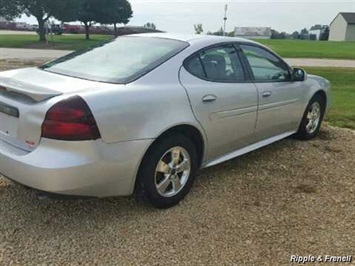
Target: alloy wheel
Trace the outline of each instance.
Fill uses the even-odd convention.
[[[314,102],[311,106],[308,112],[307,117],[307,122],[306,127],[307,133],[312,134],[315,132],[320,122],[321,118],[321,108],[319,103],[318,102]]]
[[[190,175],[191,169],[191,159],[189,154],[184,148],[180,147],[173,147],[164,154],[159,161],[156,168],[155,175],[155,186],[159,194],[164,197],[172,197],[178,194],[183,188],[186,184]]]

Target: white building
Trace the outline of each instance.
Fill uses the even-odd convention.
[[[271,29],[270,27],[236,27],[234,31],[234,36],[236,37],[240,37],[250,39],[270,39],[272,34]]]
[[[316,40],[320,40],[320,39],[322,35],[326,30],[328,26],[324,25],[314,25],[316,26],[312,26],[309,31],[309,35],[314,35]]]
[[[347,13],[343,12],[338,14],[331,23],[330,25],[330,29],[329,40],[332,41],[355,41],[355,13]]]

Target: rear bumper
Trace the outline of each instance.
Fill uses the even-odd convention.
[[[136,174],[141,160],[145,152],[153,140],[145,140],[131,141],[112,144],[105,144],[101,140],[93,141],[83,141],[73,142],[42,139],[40,145],[33,151],[29,153],[19,152],[19,150],[6,142],[0,140],[0,173],[6,177],[19,183],[39,190],[57,194],[98,197],[129,195],[133,192]]]

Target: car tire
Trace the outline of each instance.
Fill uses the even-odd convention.
[[[318,94],[316,94],[310,101],[303,115],[298,131],[295,135],[296,138],[303,140],[309,140],[314,138],[318,133],[320,129],[322,121],[323,121],[325,108],[325,102],[323,98]]]
[[[140,199],[148,201],[154,206],[161,209],[172,207],[181,201],[191,189],[197,173],[198,165],[198,156],[196,148],[192,140],[185,136],[180,134],[173,134],[156,141],[149,149],[144,157],[137,175],[136,190],[136,195]]]

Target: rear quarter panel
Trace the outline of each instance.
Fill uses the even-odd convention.
[[[112,87],[103,91],[88,92],[81,95],[89,105],[93,113],[99,128],[103,142],[110,143],[143,139],[155,139],[168,129],[178,125],[191,125],[197,128],[204,135],[203,131],[193,115],[188,97],[184,89],[179,83],[178,74],[180,68],[182,64],[182,60],[174,57],[138,80],[124,86],[120,85]]]

